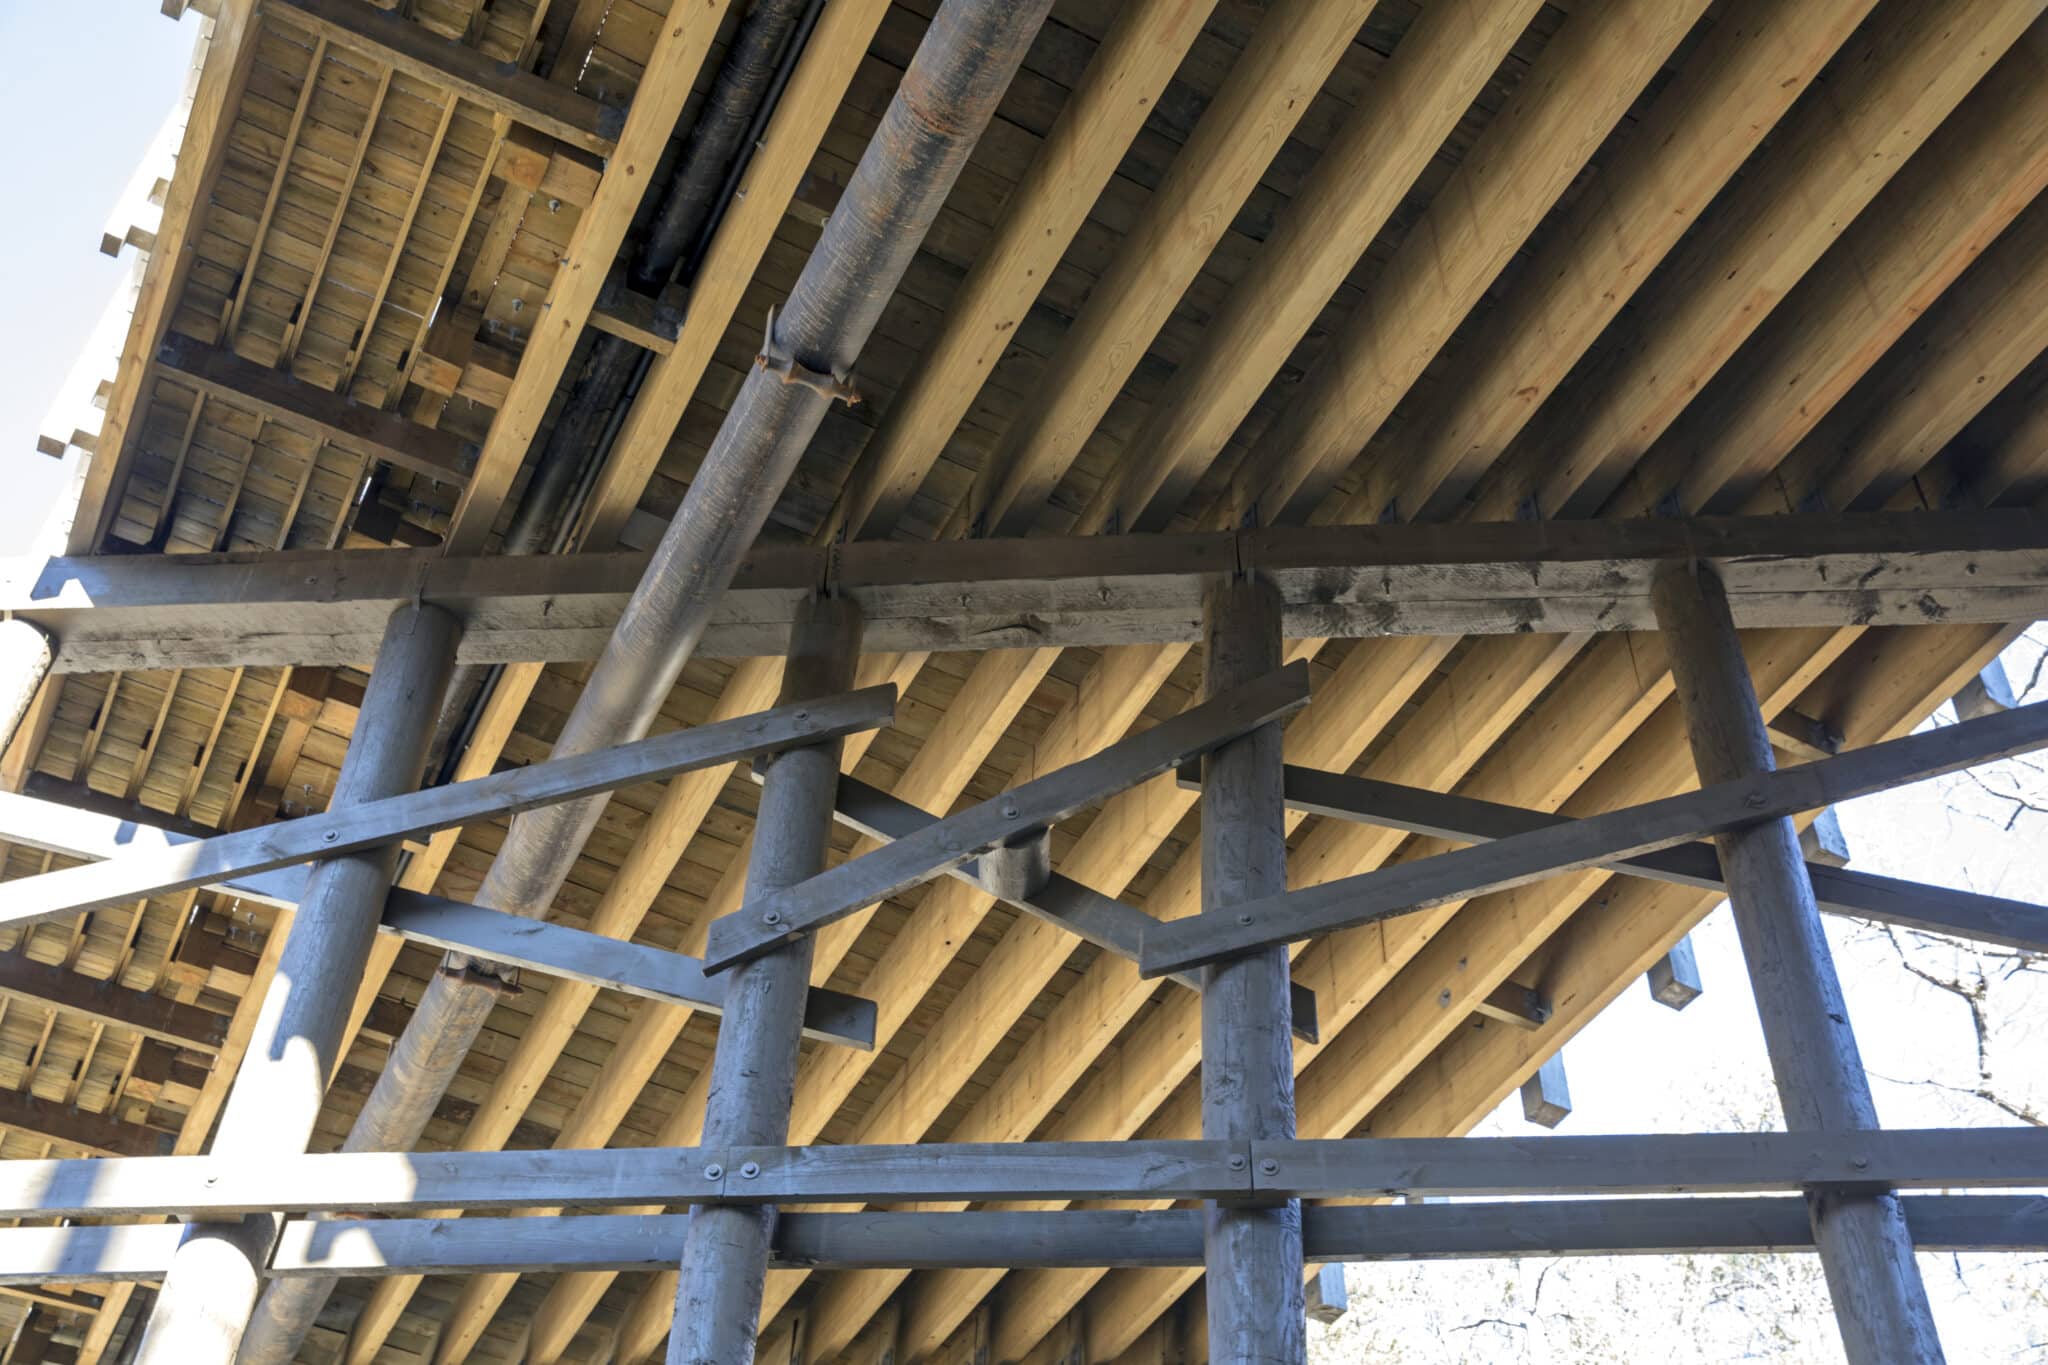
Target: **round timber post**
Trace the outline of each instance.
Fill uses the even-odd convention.
[[[397,866],[396,845],[321,860],[313,865],[210,1150],[214,1155],[258,1160],[303,1151],[312,1135],[357,989]],[[413,790],[418,783],[461,630],[458,620],[438,606],[401,606],[389,619],[329,809],[337,809]],[[175,1255],[139,1346],[140,1365],[227,1365],[237,1354],[282,1216],[256,1213],[235,1224],[190,1224]]]
[[[807,934],[782,947],[733,967],[718,1033],[700,1143],[707,1148],[785,1143],[795,1087],[802,1017],[812,961],[813,937]],[[694,1365],[745,1365],[753,1360],[775,1212],[767,1205],[693,1206],[684,1243],[667,1360]],[[843,741],[835,739],[775,754],[764,773],[745,894],[750,902],[821,873],[829,846]],[[860,615],[851,600],[811,598],[793,627],[780,704],[793,704],[850,690],[859,656]]]
[[[1876,1112],[1793,822],[1779,817],[1715,838],[1777,1086],[1790,1130],[1832,1132],[1876,1129]],[[1944,1358],[1902,1210],[1895,1194],[1814,1191],[1808,1197],[1814,1234],[1850,1365],[1926,1365]],[[1651,593],[1700,780],[1704,784],[1738,780],[1774,768],[1772,749],[1720,578],[1708,565],[1672,561],[1658,569]]]

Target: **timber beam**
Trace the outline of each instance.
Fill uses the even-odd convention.
[[[1140,970],[1150,977],[1215,961],[1253,946],[1298,940],[1672,846],[2048,746],[2048,702],[1862,748],[1818,762],[1750,774],[1657,801],[1535,829],[1508,838],[1241,904],[1233,917],[1189,916],[1146,931]]]
[[[1709,561],[1720,569],[1741,627],[2002,622],[2048,616],[2048,518],[2024,510],[1526,523],[1343,526],[1191,534],[755,547],[719,603],[698,652],[708,658],[781,655],[799,604],[822,587],[861,606],[868,651],[973,650],[1189,642],[1199,638],[1202,585],[1217,575],[1255,569],[1275,584],[1290,639],[1654,629],[1647,588],[1655,565],[1673,559]],[[357,664],[371,657],[388,613],[403,602],[430,601],[463,619],[462,663],[496,663],[595,659],[648,560],[642,553],[450,558],[433,551],[370,550],[0,561],[0,614],[31,620],[57,641],[53,672],[148,668]]]
[[[350,808],[46,873],[12,882],[0,924],[23,924],[181,889],[213,884],[306,861],[382,845],[487,818],[558,803],[776,751],[809,741],[874,728],[893,718],[895,687],[883,685],[795,706],[787,706],[418,792],[363,803]]]
[[[273,1210],[400,1215],[438,1209],[721,1204],[880,1204],[1041,1199],[1374,1198],[1407,1194],[1470,1197],[1760,1192],[1842,1187],[2019,1188],[2048,1185],[2048,1129],[1989,1128],[1511,1138],[1196,1140],[650,1148],[285,1155],[261,1163],[205,1155],[104,1160],[25,1160],[0,1163],[0,1218],[229,1214]]]
[[[439,35],[406,17],[401,9],[382,10],[350,0],[262,0],[265,11],[413,77],[446,88],[492,112],[598,155],[610,154],[623,127],[624,112],[577,94],[573,89]]]
[[[226,1040],[230,1022],[226,1016],[152,992],[130,988],[111,980],[93,978],[59,965],[37,962],[17,951],[0,954],[0,999],[25,1000],[176,1046],[216,1053]]]
[[[1454,1259],[1543,1256],[1813,1251],[1814,1245],[1803,1197],[1783,1195],[1741,1198],[1671,1198],[1306,1208],[1302,1235],[1307,1256],[1329,1261]],[[1194,1266],[1202,1263],[1202,1211],[1193,1209],[959,1212],[786,1213],[777,1218],[771,1269],[894,1269]],[[267,1268],[273,1278],[653,1270],[672,1265],[681,1252],[689,1214],[288,1222]],[[0,1285],[81,1284],[160,1276],[183,1230],[175,1224],[0,1229]],[[2026,1195],[1921,1195],[1900,1200],[1916,1245],[1922,1251],[2024,1252],[2048,1249],[2048,1204]]]
[[[1811,860],[1806,865],[1819,908],[1825,912],[2038,953],[2048,953],[2048,906],[1859,872]],[[1283,775],[1289,807],[1320,816],[1365,823],[1462,843],[1479,843],[1571,823],[1571,817],[1290,764]],[[1707,843],[1688,843],[1604,864],[1624,875],[1725,892],[1718,856]],[[1675,970],[1671,995],[1656,987],[1660,999],[1678,1009],[1699,993],[1688,946],[1683,967]],[[1199,785],[1199,774],[1185,764],[1179,772],[1182,786]]]
[[[71,1105],[44,1100],[22,1090],[0,1089],[0,1128],[11,1129],[110,1157],[153,1158],[169,1154],[176,1135],[133,1124],[109,1114],[90,1112]]]
[[[234,407],[251,411],[371,461],[389,463],[446,484],[462,486],[475,466],[478,448],[459,437],[418,423],[236,355],[174,333],[166,337],[157,354],[158,371]],[[378,613],[379,629],[396,603]],[[143,568],[162,561],[153,556],[137,563]]]

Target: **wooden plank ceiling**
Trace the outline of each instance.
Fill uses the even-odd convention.
[[[2037,0],[1061,0],[860,361],[861,407],[835,408],[777,508],[772,535],[920,538],[1320,521],[2032,503],[2048,486],[2048,36]],[[383,17],[362,0],[224,1],[71,549],[144,554],[388,545],[489,549],[589,344],[600,282],[720,62],[743,5],[623,0],[416,0]],[[1194,998],[945,879],[826,930],[816,980],[876,999],[883,1043],[872,1055],[806,1044],[793,1142],[1191,1137],[1198,1129]],[[1338,935],[1299,951],[1295,977],[1318,992],[1323,1042],[1298,1045],[1301,1134],[1458,1134],[1480,1119],[1713,904],[1701,893],[1588,872]],[[1621,635],[1301,642],[1317,695],[1286,731],[1290,761],[1576,814],[1665,795],[1693,782],[1658,639]],[[274,954],[261,913],[188,892],[0,939],[19,966],[0,982],[0,1157],[200,1147]],[[641,543],[673,511],[938,1],[832,0],[690,284],[681,332],[658,345],[570,537],[579,549]],[[38,792],[206,828],[241,827],[324,807],[362,694],[358,672],[255,668],[69,676],[53,682],[9,777]],[[847,745],[857,775],[935,811],[1075,758],[1187,704],[1200,660],[1182,645],[868,658],[863,677],[906,685],[898,726]],[[434,1147],[638,1145],[694,1140],[715,1028],[686,1011],[533,977],[504,999],[425,1138]],[[1163,1343],[1197,1270],[773,1274],[770,1338],[798,1360],[1046,1352],[1109,1360]],[[597,1360],[659,1351],[674,1277],[590,1274],[347,1283],[305,1353],[315,1360]],[[689,951],[738,896],[755,788],[729,769],[618,794],[554,911],[560,921]],[[2012,628],[1754,631],[1745,641],[1764,704],[1865,743],[1909,729],[2000,648]],[[1164,917],[1195,908],[1194,797],[1164,778],[1057,829],[1056,866]],[[467,775],[542,758],[577,692],[582,666],[504,668],[447,771]],[[339,1143],[437,958],[382,943],[317,1140]],[[0,1298],[0,1334],[22,1327],[97,1358],[147,1300],[78,1290]],[[1432,841],[1290,815],[1297,885],[1431,852]],[[663,712],[670,726],[758,709],[775,692],[774,661],[695,660]],[[406,885],[472,892],[503,833],[492,824],[417,849]],[[1509,1028],[1474,1007],[1510,978],[1549,998],[1546,1023]],[[21,959],[130,991],[118,1011]],[[43,871],[50,858],[7,848],[6,877]],[[374,425],[376,442],[339,432],[339,407]],[[501,61],[535,74],[479,91]]]

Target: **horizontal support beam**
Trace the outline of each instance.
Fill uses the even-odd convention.
[[[495,113],[601,156],[610,153],[623,126],[624,111],[599,104],[562,85],[444,37],[406,18],[402,10],[383,10],[351,0],[264,0],[263,8],[296,26],[367,55],[408,75],[447,88]]]
[[[2040,953],[2048,953],[2048,906],[1906,881],[1808,861],[1807,868],[1819,908],[1825,912]],[[1289,807],[1327,817],[1356,821],[1466,843],[1486,842],[1570,823],[1570,817],[1289,764],[1285,771],[1285,794]],[[1709,843],[1689,843],[1604,864],[1615,873],[1725,892],[1717,853]],[[1199,787],[1199,772],[1185,765],[1180,771],[1183,786]]]
[[[1106,951],[1135,963],[1144,927],[1154,921],[1145,912],[1054,872],[1039,889],[1027,895],[996,897],[1025,912],[1057,926]],[[840,822],[867,836],[880,839],[906,839],[940,818],[854,777],[841,775],[835,801],[835,816]],[[1293,1035],[1311,1044],[1319,1040],[1314,992],[1296,982],[1291,985]],[[949,869],[947,874],[996,895],[981,876],[978,858]],[[1199,992],[1200,973],[1175,973],[1170,979]]]
[[[249,410],[374,462],[387,462],[446,484],[463,485],[474,467],[478,448],[461,438],[298,379],[288,374],[174,333],[167,337],[157,356],[158,371],[238,408]],[[351,5],[365,14],[373,11]]]
[[[665,734],[609,749],[541,762],[475,779],[184,844],[174,844],[9,882],[0,925],[23,924],[181,889],[219,883],[322,857],[390,844],[409,837],[781,750],[795,745],[886,725],[894,715],[895,687],[886,685]],[[0,825],[0,840],[15,837]]]
[[[24,1091],[0,1089],[0,1129],[11,1129],[56,1141],[64,1145],[119,1158],[153,1158],[167,1155],[175,1144],[175,1135],[127,1122],[113,1115],[89,1112],[73,1106],[42,1099]]]
[[[40,963],[17,951],[0,954],[0,998],[25,1000],[177,1046],[216,1052],[225,1043],[229,1022],[226,1016],[149,991],[127,988],[112,980],[93,978],[59,965]]]
[[[1299,661],[1189,709],[1149,729],[850,860],[802,883],[760,898],[710,923],[704,965],[716,973],[948,871],[1020,832],[1050,826],[1100,800],[1143,783],[1260,726],[1299,710],[1309,699],[1308,667]]]
[[[1857,749],[1825,760],[1752,775],[1629,808],[1582,818],[1240,905],[1229,915],[1198,915],[1160,924],[1147,931],[1139,965],[1148,977],[1212,962],[1261,946],[1305,939],[1411,911],[1637,855],[2048,746],[2048,702]]]
[[[416,942],[550,975],[575,980],[668,1004],[680,1004],[712,1014],[722,1014],[727,989],[726,978],[707,975],[699,958],[443,898],[399,889],[391,892],[381,927]],[[803,1024],[804,1037],[866,1049],[873,1048],[877,1013],[873,1000],[813,986],[807,993]]]
[[[782,656],[800,603],[822,587],[860,604],[870,651],[1109,645],[1198,640],[1203,582],[1243,568],[1259,571],[1282,592],[1284,633],[1297,639],[1654,629],[1647,588],[1655,564],[1675,557],[1711,561],[1725,580],[1737,623],[1746,627],[2002,622],[2048,617],[2048,520],[2026,511],[1331,527],[1199,534],[925,542],[866,541],[834,546],[758,544],[721,600],[698,652],[707,657]],[[58,672],[168,667],[359,664],[372,658],[389,611],[416,600],[442,605],[465,623],[459,659],[474,663],[595,659],[646,564],[645,554],[444,558],[435,551],[373,550],[20,560],[0,563],[0,612],[33,620],[56,640]]]
[[[1305,1255],[1323,1261],[1423,1260],[1522,1256],[1813,1251],[1810,1214],[1799,1196],[1769,1196],[1731,1199],[1625,1199],[1304,1208]],[[1203,1264],[1202,1210],[973,1211],[953,1213],[784,1213],[777,1219],[770,1269],[893,1269],[1193,1266]],[[287,1222],[267,1272],[276,1278],[667,1269],[679,1261],[689,1215],[688,1214]],[[87,1283],[154,1278],[162,1274],[183,1230],[175,1224],[0,1229],[0,1285]],[[1923,1195],[1901,1200],[1917,1249],[1936,1252],[2018,1252],[2048,1249],[2048,1201],[2028,1196]]]
[[[379,930],[518,968],[587,983],[715,1014],[722,1012],[727,986],[722,979],[707,976],[696,958],[423,893],[393,889]],[[0,829],[10,841],[72,857],[97,861],[188,847],[201,837],[37,799],[0,792]],[[876,1011],[871,1000],[813,987],[805,1004],[805,1036],[865,1049],[873,1047]],[[285,910],[297,904],[307,872],[295,866],[208,883],[210,889]],[[92,1002],[73,1003],[69,997],[54,1002],[90,1015]],[[164,999],[164,1006],[214,1018],[195,1008]],[[210,1047],[194,1039],[174,1038],[170,1041]],[[87,979],[61,972],[65,984]]]
[[[564,1149],[541,1152],[357,1153],[285,1156],[258,1163],[201,1156],[99,1161],[0,1162],[0,1218],[239,1214],[254,1211],[404,1214],[439,1208],[482,1210],[538,1206],[684,1205],[695,1202],[876,1204],[1043,1199],[1206,1199],[1253,1194],[1305,1198],[1423,1195],[1497,1196],[1781,1191],[1844,1185],[1902,1188],[2023,1188],[2048,1184],[2048,1129],[1988,1128],[1809,1134],[1761,1133],[1521,1138],[1369,1139],[1246,1143],[1202,1140],[715,1148]]]

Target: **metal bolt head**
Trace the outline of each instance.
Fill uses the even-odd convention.
[[[782,921],[782,915],[777,911],[771,910],[764,913],[762,917],[764,923],[771,926],[779,925]]]
[[[746,1161],[739,1170],[742,1178],[751,1180],[757,1178],[760,1173],[760,1167],[756,1162]]]
[[[323,834],[323,841],[330,843],[337,841],[339,836],[338,830],[330,829]]]
[[[1240,926],[1249,927],[1253,922],[1253,917],[1248,914],[1240,914],[1237,918],[1237,922]]]
[[[1230,1155],[1228,1162],[1229,1170],[1244,1170],[1248,1163],[1247,1158],[1244,1154],[1239,1153]]]
[[[799,720],[804,720],[808,719],[809,715],[808,709],[800,707],[795,713],[795,718]]]
[[[1260,1173],[1269,1177],[1277,1175],[1279,1171],[1279,1164],[1276,1159],[1267,1158],[1260,1161]]]
[[[1869,1167],[1870,1161],[1868,1157],[1860,1154],[1850,1156],[1850,1165],[1857,1170],[1864,1170]]]
[[[1448,1008],[1451,1002],[1452,997],[1452,993],[1449,988],[1445,988],[1439,991],[1437,1002],[1441,1008]]]
[[[716,1163],[710,1163],[704,1169],[704,1179],[715,1181],[721,1179],[724,1174],[723,1166]]]

